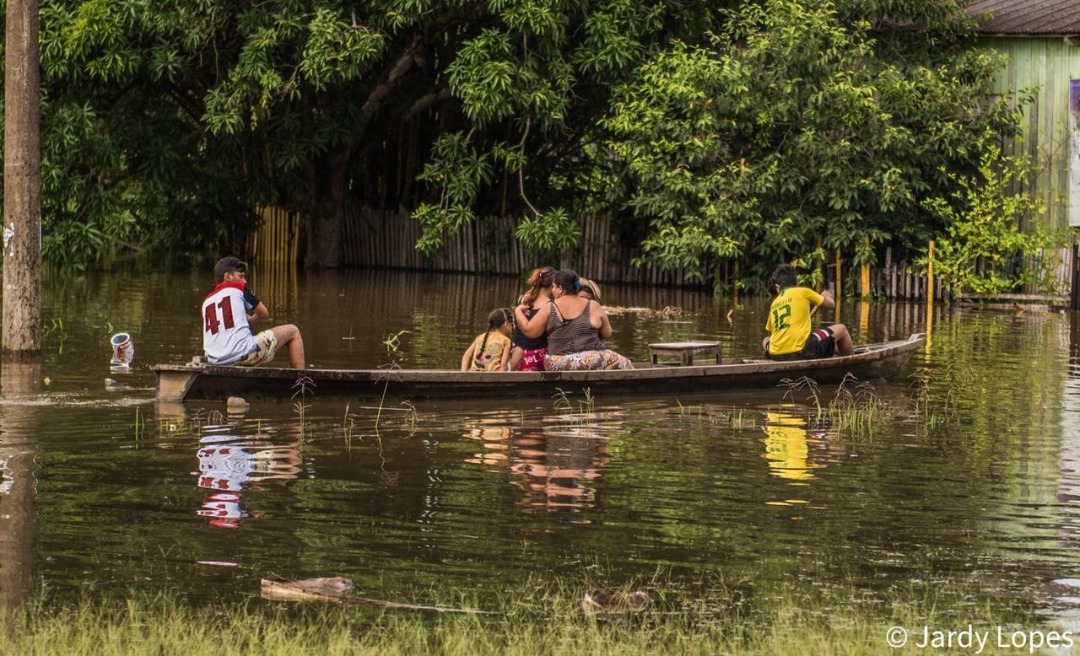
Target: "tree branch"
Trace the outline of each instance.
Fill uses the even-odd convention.
[[[449,89],[443,89],[438,91],[429,93],[417,99],[402,116],[403,122],[407,122],[413,119],[419,113],[425,110],[436,103],[450,99],[452,96]]]

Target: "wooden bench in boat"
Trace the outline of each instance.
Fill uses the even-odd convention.
[[[694,355],[705,354],[711,358],[702,364],[721,364],[722,358],[722,349],[720,341],[688,341],[686,342],[660,343],[648,345],[652,364],[658,364],[659,356],[679,356],[679,366],[689,366],[694,364]]]

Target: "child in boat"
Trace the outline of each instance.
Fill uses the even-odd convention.
[[[822,307],[827,310],[835,307],[835,302],[829,290],[820,294],[809,288],[798,286],[795,267],[783,263],[775,269],[770,282],[776,296],[771,305],[766,326],[769,336],[763,340],[762,345],[767,359],[784,361],[825,358],[836,355],[845,356],[854,354],[851,336],[845,325],[838,323],[813,331],[811,320],[816,307]]]
[[[492,311],[489,317],[489,326],[487,331],[477,336],[461,358],[461,371],[506,371],[512,345],[510,339],[513,331],[512,314],[509,309],[500,308]]]
[[[599,285],[589,279],[583,278],[579,278],[581,285],[578,293],[581,297],[601,303],[600,292]]]

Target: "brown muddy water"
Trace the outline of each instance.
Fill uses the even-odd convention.
[[[1036,616],[1074,624],[1080,595],[1080,320],[1067,313],[935,309],[930,346],[917,354],[898,380],[852,391],[863,400],[870,392],[890,409],[853,427],[816,412],[838,392],[782,389],[691,397],[556,399],[535,401],[388,402],[380,408],[337,397],[253,402],[243,414],[230,414],[223,403],[154,404],[152,363],[188,361],[200,348],[199,303],[211,285],[207,275],[115,274],[48,278],[45,287],[46,354],[40,367],[4,367],[0,415],[0,603],[11,605],[35,596],[122,595],[133,589],[166,592],[194,602],[257,597],[261,577],[347,576],[367,598],[424,600],[425,596],[513,589],[523,581],[579,581],[612,586],[664,586],[670,600],[706,580],[722,580],[758,600],[804,595],[820,599],[867,598],[924,587],[955,609],[975,608],[985,599],[1008,600]],[[277,321],[301,326],[310,366],[369,368],[394,363],[408,367],[453,368],[492,308],[508,305],[520,290],[516,280],[397,272],[347,272],[274,276],[254,271],[251,281]],[[603,286],[605,305],[675,311],[614,315],[614,347],[641,362],[650,342],[700,338],[721,339],[726,355],[753,354],[763,335],[766,302],[751,299],[727,317],[732,301],[691,292]],[[899,338],[928,329],[924,305],[844,303],[839,312],[858,343]],[[131,374],[111,373],[109,336],[121,330],[131,333],[136,351]],[[955,581],[966,583],[965,592],[949,593]]]

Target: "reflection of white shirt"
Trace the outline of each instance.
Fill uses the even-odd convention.
[[[260,302],[258,298],[245,283],[235,282],[222,282],[206,298],[202,306],[202,314],[204,327],[203,344],[207,359],[212,364],[227,364],[239,360],[256,349],[256,344],[247,317]]]
[[[14,482],[14,476],[7,459],[0,459],[0,495],[6,495],[10,493]]]
[[[226,493],[211,494],[203,503],[202,508],[198,511],[198,515],[218,519],[230,519],[234,520],[243,519],[249,516],[249,513],[240,506],[240,494]]]
[[[255,468],[255,462],[253,456],[240,447],[232,446],[211,446],[199,450],[198,455],[200,466],[200,477],[198,483],[199,487],[230,491],[241,491]]]

